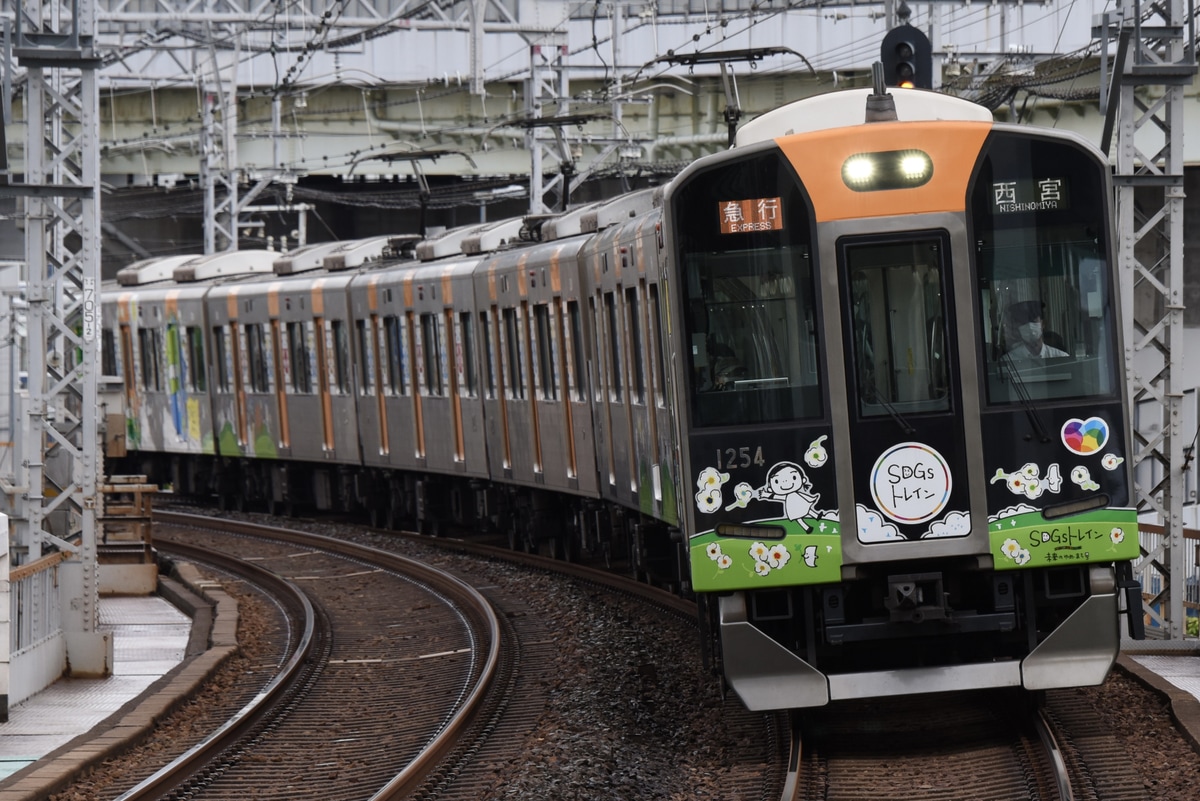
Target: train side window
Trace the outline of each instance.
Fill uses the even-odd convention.
[[[287,327],[287,335],[290,365],[291,383],[291,388],[295,393],[304,394],[311,394],[313,390],[309,340],[307,328],[304,322],[288,322]]]
[[[594,346],[596,373],[592,385],[594,403],[604,402],[604,390],[607,380],[606,374],[607,362],[605,351],[605,339],[603,334],[604,328],[600,316],[596,297],[590,297],[588,302],[593,336],[595,337]]]
[[[663,340],[663,327],[661,313],[661,307],[657,284],[648,284],[650,312],[650,327],[649,334],[652,344],[651,358],[653,362],[652,369],[654,377],[654,385],[653,389],[655,403],[658,408],[665,408],[666,400]]]
[[[151,391],[162,391],[161,371],[159,356],[162,352],[162,340],[161,333],[158,329],[148,328],[140,328],[138,332],[141,367],[141,383],[143,389]]]
[[[478,397],[478,387],[475,360],[475,345],[473,327],[473,319],[470,312],[460,312],[458,319],[458,342],[461,353],[461,365],[463,380],[459,389],[462,396],[473,398]]]
[[[262,324],[247,324],[245,328],[249,374],[249,390],[256,392],[265,393],[271,391],[271,360],[269,352],[266,347],[264,330]]]
[[[496,389],[496,360],[492,342],[492,325],[487,311],[481,311],[480,319],[481,348],[484,360],[484,375],[486,395],[487,399],[495,399],[497,394]]]
[[[585,378],[583,351],[584,343],[582,329],[582,320],[578,301],[571,300],[567,304],[567,319],[565,329],[569,358],[567,363],[568,369],[568,385],[572,400],[579,402],[587,401],[583,386]]]
[[[336,394],[349,394],[351,386],[349,343],[344,320],[330,320],[332,340],[333,376],[332,388]]]
[[[515,308],[503,308],[504,334],[503,352],[506,375],[506,385],[505,389],[508,397],[514,399],[525,399],[524,369],[518,312]]]
[[[426,395],[444,396],[444,383],[441,356],[443,349],[439,320],[435,314],[421,314],[420,319],[422,356]]]
[[[636,286],[627,288],[625,293],[626,305],[626,315],[629,334],[629,344],[631,379],[634,403],[644,405],[646,401],[646,387],[644,369],[644,357],[642,331],[643,325],[639,300],[641,287],[641,282]]]
[[[549,304],[536,304],[534,308],[537,346],[538,390],[540,400],[558,400],[558,389],[556,373],[557,345],[554,335],[554,327],[552,323]]]
[[[195,326],[190,326],[185,329],[186,351],[187,384],[189,391],[202,393],[207,391],[207,383],[203,329]]]
[[[122,375],[119,361],[117,357],[116,336],[112,330],[106,328],[101,331],[101,375],[107,378],[118,378]]]
[[[376,319],[373,315],[370,320],[356,319],[356,337],[358,348],[358,374],[360,395],[370,395],[374,393],[375,385],[375,353],[373,331]]]
[[[394,315],[384,317],[384,346],[386,353],[386,382],[385,387],[388,395],[404,395],[405,391],[403,340],[402,328],[400,318]]]
[[[213,327],[214,361],[214,366],[216,370],[216,387],[219,392],[226,393],[232,391],[232,364],[231,333],[228,326],[219,325]]]
[[[608,292],[604,294],[604,303],[608,345],[609,367],[608,371],[610,399],[615,402],[621,402],[623,393],[623,387],[621,366],[620,331],[619,318],[617,310],[616,297],[615,292]]]

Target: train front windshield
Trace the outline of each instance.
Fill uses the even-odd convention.
[[[811,257],[811,214],[791,169],[775,153],[769,153],[751,160],[719,168],[684,194],[679,203],[681,259],[684,270],[685,321],[690,348],[692,425],[696,427],[779,422],[819,418],[823,415],[818,366],[815,301]]]
[[[1083,150],[1067,142],[1050,142],[1029,136],[1009,134],[992,138],[971,195],[984,354],[987,402],[996,405],[1034,401],[1053,401],[1112,395],[1117,387],[1116,319],[1109,273],[1106,235],[1107,193],[1101,166]]]

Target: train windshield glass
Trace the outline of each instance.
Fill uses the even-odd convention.
[[[680,279],[684,294],[685,366],[689,368],[692,425],[699,427],[781,422],[822,417],[823,409],[815,329],[817,322],[811,251],[811,210],[792,169],[775,153],[765,153],[691,176],[672,199],[683,273]]]
[[[694,426],[786,421],[821,415],[816,363],[812,280],[807,254],[786,249],[763,249],[699,255],[689,258],[686,264],[691,330]]]
[[[864,417],[943,411],[951,409],[947,368],[941,253],[946,249],[942,238],[846,245],[844,266],[849,277],[852,330],[851,354],[854,364],[859,413]]]
[[[1116,318],[1108,262],[1106,186],[1103,179],[1103,167],[1084,150],[1069,142],[1042,140],[1032,136],[1009,134],[993,138],[971,194],[975,234],[979,295],[988,403],[994,404],[1109,396],[1116,390]]]

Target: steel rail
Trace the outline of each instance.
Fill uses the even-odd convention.
[[[164,797],[175,790],[227,748],[239,739],[268,712],[274,703],[302,673],[312,651],[316,630],[315,610],[305,593],[295,584],[259,566],[231,558],[217,552],[184,544],[172,542],[158,544],[161,549],[199,562],[226,565],[236,561],[238,571],[255,576],[253,580],[262,586],[274,587],[281,596],[284,592],[304,611],[304,630],[292,655],[275,677],[250,701],[224,724],[201,742],[119,797],[114,801],[147,801]]]
[[[1054,772],[1060,801],[1074,801],[1074,794],[1067,765],[1045,708],[1040,703],[1033,716],[1033,722],[1043,745],[1047,752]]]
[[[475,685],[459,708],[415,758],[397,775],[371,797],[372,801],[385,801],[407,797],[417,789],[427,774],[451,753],[461,733],[473,721],[498,673],[501,643],[501,624],[492,606],[480,592],[455,576],[401,555],[324,535],[226,519],[215,520],[205,516],[156,510],[152,516],[157,523],[206,529],[219,528],[223,531],[318,547],[338,555],[370,562],[412,577],[418,577],[446,591],[476,615],[489,638],[488,654]]]

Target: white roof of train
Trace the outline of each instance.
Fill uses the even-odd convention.
[[[735,147],[742,147],[758,142],[795,134],[841,127],[856,126],[864,123],[867,98],[873,91],[870,87],[832,92],[803,99],[766,113],[743,125],[736,134]],[[938,120],[994,121],[993,114],[987,108],[963,99],[927,90],[890,88],[888,92],[894,97],[898,121]]]

